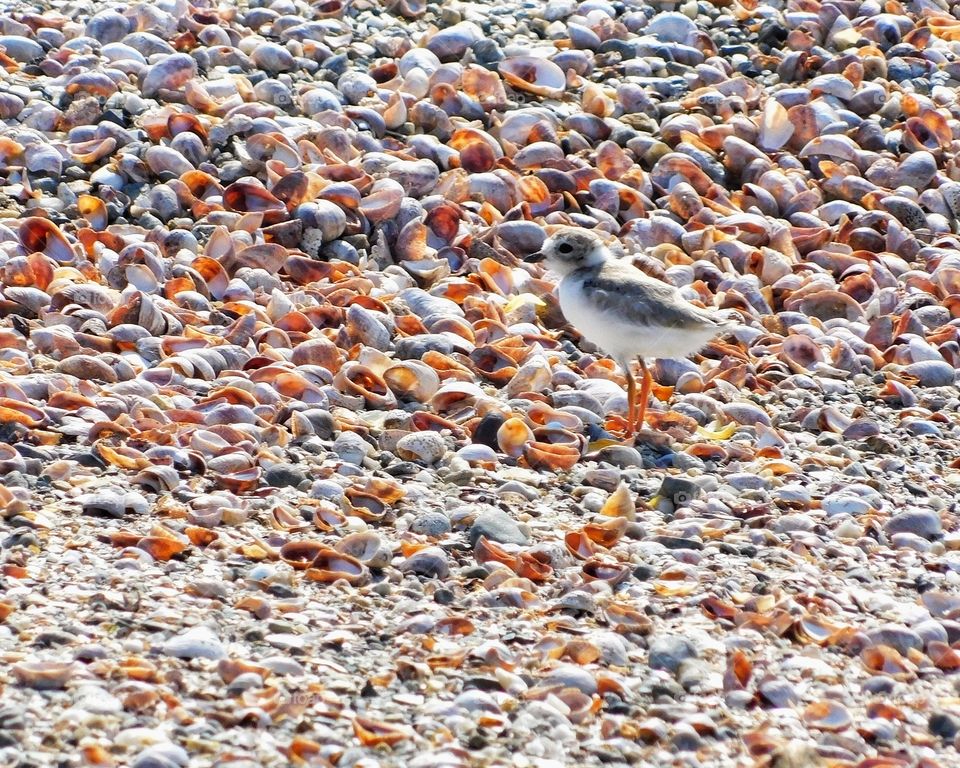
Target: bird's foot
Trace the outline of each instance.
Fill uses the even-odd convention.
[[[612,437],[627,445],[634,446],[642,442],[657,441],[662,433],[658,430],[645,428],[645,422],[638,422],[631,424],[629,419],[618,414],[610,414],[605,421],[604,428]]]
[[[604,429],[616,439],[624,443],[632,446],[637,431],[634,426],[630,421],[630,419],[619,414],[609,414],[604,425]]]

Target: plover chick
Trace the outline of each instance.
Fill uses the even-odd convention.
[[[565,318],[588,340],[608,353],[624,370],[627,382],[628,412],[628,435],[642,426],[652,381],[645,358],[683,358],[695,353],[719,334],[733,326],[733,322],[687,302],[675,287],[648,276],[632,265],[615,257],[599,236],[589,230],[573,227],[562,227],[554,231],[540,250],[524,259],[529,262],[545,261],[547,267],[561,276],[559,287],[559,303]],[[639,362],[643,378],[638,399],[631,366],[635,357]]]

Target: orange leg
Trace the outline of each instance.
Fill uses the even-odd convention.
[[[633,434],[634,428],[634,420],[636,408],[636,383],[629,364],[623,366],[627,382],[628,409],[626,434],[629,436]]]
[[[647,406],[652,384],[652,376],[645,364],[643,358],[638,358],[641,370],[643,375],[639,397],[639,411],[635,425],[631,420],[631,430],[639,431],[643,426]]]

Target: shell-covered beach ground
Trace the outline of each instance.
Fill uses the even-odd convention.
[[[960,764],[960,399],[960,7],[941,0],[639,2],[632,0],[445,2],[414,0],[99,3],[6,1],[0,9],[0,758],[2,766],[538,768],[621,766],[947,768]],[[691,360],[658,360],[646,429],[626,440],[623,372],[563,321],[551,273],[524,261],[560,223],[592,228],[642,271],[679,287],[686,299],[741,319]]]

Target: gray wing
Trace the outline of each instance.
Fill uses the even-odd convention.
[[[675,287],[649,277],[630,265],[607,261],[599,271],[584,278],[582,286],[599,308],[640,325],[654,325],[679,328],[723,328],[727,325],[726,321],[687,302]]]

